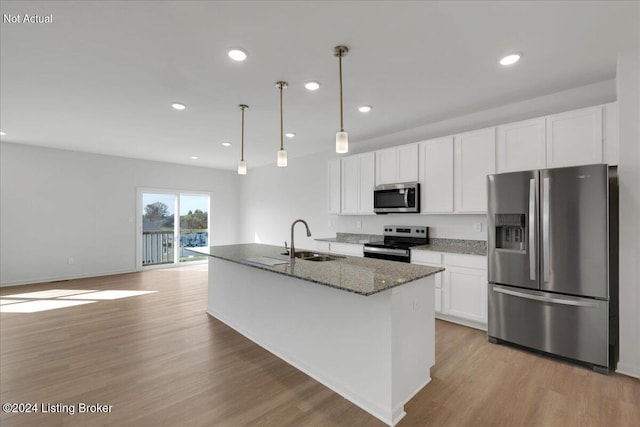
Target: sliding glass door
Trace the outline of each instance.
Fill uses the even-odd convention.
[[[186,262],[206,259],[208,256],[195,254],[184,250],[185,247],[204,247],[209,246],[209,231],[208,221],[209,213],[209,196],[205,195],[187,194],[180,194],[179,199],[179,203],[180,221],[179,225],[180,229],[180,253],[179,262]]]
[[[208,194],[199,194],[187,192],[178,192],[166,190],[140,190],[138,192],[138,207],[139,217],[137,242],[138,252],[138,268],[165,266],[175,265],[180,263],[205,260],[207,256],[200,256],[184,249],[188,247],[201,247],[209,245],[210,203],[210,198]]]

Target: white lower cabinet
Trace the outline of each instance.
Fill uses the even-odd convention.
[[[463,319],[485,324],[486,326],[487,318],[487,289],[486,270],[482,270],[459,267],[445,267],[442,297],[443,313]]]
[[[411,262],[416,264],[443,267],[445,271],[435,275],[435,311],[438,318],[484,330],[487,328],[487,260],[485,256],[453,254],[419,250],[411,251]]]

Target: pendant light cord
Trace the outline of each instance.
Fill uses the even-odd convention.
[[[342,85],[343,87],[342,80],[342,58],[343,54],[342,51],[338,54],[339,60],[339,71],[340,93],[340,132],[344,132],[343,121],[343,92]]]
[[[280,94],[280,127],[281,131],[280,134],[281,143],[280,150],[283,150],[283,98],[283,84],[281,83],[279,84]]]
[[[244,113],[245,107],[241,107],[242,115],[242,121],[241,140],[241,161],[244,161],[243,152],[244,154]]]

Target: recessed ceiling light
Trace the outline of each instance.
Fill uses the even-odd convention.
[[[289,138],[293,138],[297,135],[296,134],[292,132],[287,132],[289,133],[285,133],[285,136]]]
[[[181,103],[172,103],[171,106],[176,110],[177,110],[181,111],[186,109],[186,105],[185,105]]]
[[[230,147],[231,145],[231,143],[227,142],[223,142],[221,145],[225,147]]]
[[[305,88],[310,91],[315,91],[319,89],[320,87],[320,83],[316,81],[310,81],[304,84]]]
[[[6,136],[6,132],[2,131],[0,131],[0,136]]]
[[[228,56],[232,59],[236,61],[242,61],[246,60],[247,56],[246,52],[244,50],[240,49],[232,49],[228,51]]]
[[[196,160],[200,157],[196,156],[191,156],[192,161],[193,160]]]
[[[504,57],[499,60],[499,63],[504,66],[508,66],[514,64],[519,61],[522,55],[521,53],[513,53]]]
[[[359,106],[358,109],[360,112],[365,113],[370,112],[372,108],[371,106],[365,105],[363,106]]]

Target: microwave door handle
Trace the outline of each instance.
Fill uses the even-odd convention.
[[[404,192],[404,205],[407,209],[409,207],[408,200],[409,191],[407,188]]]
[[[529,258],[530,280],[535,281],[536,279],[536,268],[535,237],[535,223],[536,219],[535,208],[536,200],[535,196],[536,190],[536,179],[530,179],[529,196],[529,218],[528,225],[529,231],[528,235],[529,243]]]

